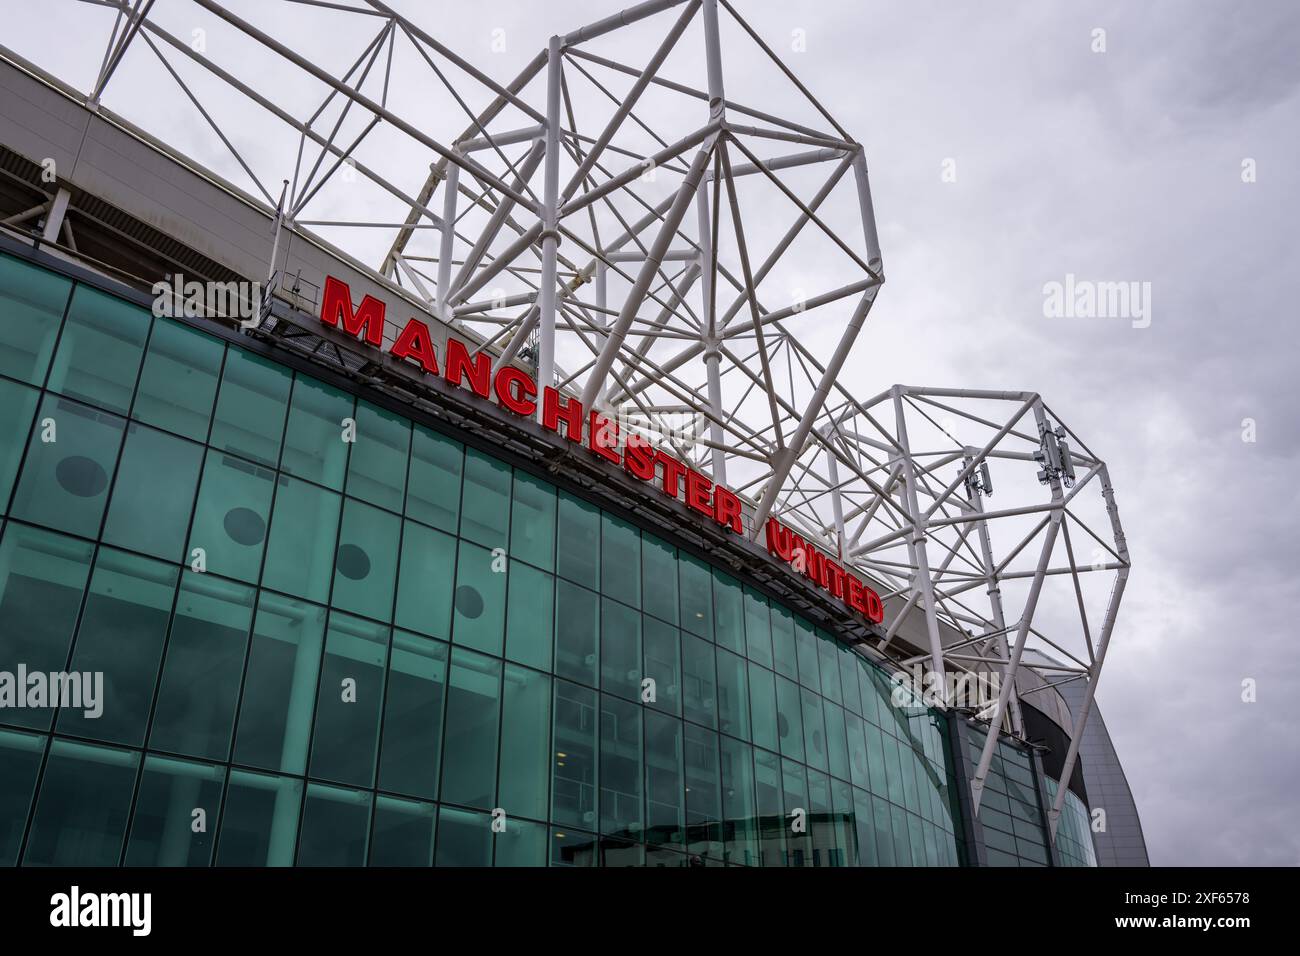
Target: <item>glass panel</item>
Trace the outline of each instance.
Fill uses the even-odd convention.
[[[843,710],[829,701],[822,700],[827,733],[828,763],[830,773],[841,780],[850,780],[848,744]]]
[[[758,826],[751,747],[723,735],[720,739],[720,768],[725,834],[725,857],[728,862],[752,866],[759,866],[758,847]]]
[[[804,747],[799,688],[794,683],[783,678],[776,677],[777,714],[777,727],[782,755],[802,762],[804,758]]]
[[[280,467],[281,471],[339,490],[343,487],[349,444],[345,439],[345,420],[353,417],[355,399],[340,390],[299,374],[294,381]]]
[[[749,659],[769,668],[773,668],[771,634],[767,599],[760,593],[747,586],[744,589],[744,598],[746,633],[746,652]]]
[[[102,674],[102,687],[93,688],[94,702],[87,693],[97,681],[83,683],[81,705],[60,710],[57,725],[59,732],[139,747],[143,742],[179,571],[176,567],[109,549],[100,550],[74,646],[71,669],[76,675]]]
[[[37,390],[5,380],[0,380],[0,406],[7,410],[0,420],[0,511],[7,510],[14,482],[29,435],[40,394]]]
[[[714,733],[687,723],[685,727],[684,748],[685,783],[687,815],[687,850],[693,854],[721,858],[723,849],[722,815],[718,759],[718,736]]]
[[[495,806],[497,756],[501,690],[501,662],[461,648],[454,648],[452,652],[442,776],[441,798],[447,802],[490,809]]]
[[[228,760],[236,706],[252,614],[254,589],[190,572],[184,576],[172,623],[149,742],[151,748],[220,761]]]
[[[495,553],[462,540],[459,547],[453,621],[453,642],[500,657],[503,647],[507,576],[507,560],[503,553]]]
[[[522,821],[511,818],[507,821],[505,832],[496,835],[495,846],[495,867],[538,867],[546,865],[548,848],[547,829],[544,824]]]
[[[642,733],[640,708],[633,703],[602,693],[601,698],[600,804],[601,832],[635,841],[641,839],[642,823]]]
[[[25,866],[58,866],[101,867],[118,865],[139,762],[139,753],[61,740],[54,740],[51,746],[42,780],[28,843],[23,860]]]
[[[607,513],[602,513],[602,559],[601,590],[604,595],[614,598],[633,607],[639,607],[641,598],[640,542],[638,528]]]
[[[491,819],[488,814],[442,806],[439,810],[435,865],[441,867],[471,866],[484,867],[491,865],[492,847]]]
[[[774,668],[777,673],[792,680],[799,680],[799,662],[796,653],[793,617],[785,608],[772,604],[770,618]],[[813,664],[815,668],[816,661],[814,653]]]
[[[640,699],[642,670],[641,645],[641,614],[607,598],[602,600],[601,645],[601,689],[632,700]]]
[[[437,808],[436,804],[404,800],[381,795],[376,798],[369,861],[371,866],[427,867],[433,863],[434,836]]]
[[[645,702],[651,707],[680,717],[682,702],[682,683],[680,658],[680,639],[678,630],[654,618],[646,616],[642,620],[644,635],[644,676],[655,680],[655,700]]]
[[[398,415],[358,399],[355,413],[356,431],[349,458],[347,484],[347,493],[392,511],[401,511],[404,498],[411,431],[411,423]]]
[[[263,591],[259,602],[245,677],[234,754],[238,763],[299,775],[305,772],[310,739],[325,624],[325,611],[321,607]]]
[[[678,624],[678,579],[676,549],[651,535],[642,534],[642,552],[644,591],[643,611],[674,625]]]
[[[84,285],[78,285],[73,294],[64,328],[51,368],[47,388],[65,395],[123,415],[127,414],[135,387],[151,319],[147,310]]]
[[[685,630],[710,640],[713,640],[713,616],[712,571],[707,564],[689,555],[679,553],[678,562],[681,596],[680,601],[681,627]]]
[[[455,571],[456,539],[410,521],[403,522],[401,556],[395,623],[399,626],[447,640],[451,633],[452,596]]]
[[[580,832],[569,828],[552,828],[550,866],[583,867],[595,867],[599,860],[597,839],[593,834]]]
[[[365,864],[370,815],[371,793],[351,790],[312,783],[308,785],[298,848],[297,866],[361,866]]]
[[[739,582],[715,569],[713,594],[714,600],[715,639],[719,645],[733,652],[744,655],[745,651],[744,618],[742,591]]]
[[[872,819],[875,831],[877,852],[880,866],[906,865],[906,861],[898,861],[895,853],[889,804],[881,798],[872,796],[871,800],[872,810]]]
[[[0,255],[0,374],[39,386],[44,382],[63,314],[73,285],[69,280],[11,257]]]
[[[183,559],[185,541],[198,484],[203,455],[202,446],[132,423],[128,427],[117,480],[114,487],[104,532],[104,541],[173,561]]]
[[[805,688],[800,688],[801,716],[803,726],[806,760],[809,765],[824,771],[828,769],[828,760],[822,708],[822,699]]]
[[[785,839],[788,821],[785,816],[780,758],[775,754],[756,748],[753,752],[756,795],[756,803],[758,811],[761,861],[763,866],[786,866]]]
[[[686,634],[682,638],[684,716],[688,719],[711,728],[716,728],[717,694],[713,645],[701,638]]]
[[[231,770],[217,847],[217,866],[289,866],[293,864],[303,786],[302,780],[237,770]]]
[[[551,680],[549,676],[519,666],[507,664],[504,669],[500,769],[498,804],[510,818],[520,816],[545,820],[549,796]]]
[[[385,705],[379,775],[380,789],[429,798],[436,797],[441,755],[444,702],[446,691],[448,648],[446,644],[399,630],[393,633],[393,644]]]
[[[682,849],[685,844],[685,820],[682,721],[658,713],[647,711],[645,715],[645,761],[647,814],[646,825],[646,838],[649,843]]]
[[[8,867],[16,864],[47,737],[0,730],[0,866]],[[0,259],[0,270],[4,260]]]
[[[792,813],[799,809],[804,811],[806,825],[810,825],[811,815],[804,766],[789,759],[781,760],[783,797],[787,826],[793,823]],[[787,846],[786,865],[793,867],[813,866],[811,835],[806,828],[804,832],[795,832],[791,829],[786,835]]]
[[[597,661],[599,598],[595,593],[558,579],[556,590],[556,674],[593,686],[597,684]]]
[[[916,861],[912,860],[910,839],[907,822],[907,812],[896,804],[889,807],[893,827],[894,849],[897,865],[902,866],[909,866],[916,865]]]
[[[225,777],[225,767],[177,760],[150,755],[146,757],[140,783],[125,862],[127,866],[210,866]]]
[[[691,860],[683,853],[658,847],[646,847],[646,866],[657,868],[684,868],[691,865]]]
[[[883,747],[886,775],[888,783],[888,795],[891,802],[901,806],[906,806],[906,795],[904,787],[899,745],[897,740],[886,733],[883,737]]]
[[[5,624],[0,630],[0,660],[6,668],[23,662],[30,672],[51,672],[65,669],[69,646],[86,583],[93,546],[67,537],[10,523],[0,544],[0,618]],[[0,708],[0,721],[12,725],[48,729],[53,714],[49,709]]]
[[[283,478],[275,496],[270,535],[261,586],[296,595],[321,604],[328,600],[335,541],[342,499],[339,495],[297,479]]]
[[[555,487],[520,470],[514,473],[510,552],[513,557],[549,571],[554,569],[554,555],[557,501]]]
[[[864,723],[857,715],[845,714],[845,720],[849,751],[851,781],[855,787],[866,789],[870,788],[870,777],[866,738],[864,728]]]
[[[292,372],[280,365],[238,349],[228,349],[209,442],[213,446],[272,467],[278,463],[279,454],[292,378]]]
[[[562,491],[559,496],[557,536],[557,574],[592,589],[599,588],[600,546],[600,513],[597,508]]]
[[[844,707],[851,712],[860,715],[861,709],[861,701],[858,686],[858,655],[847,647],[837,644],[837,655]]]
[[[160,318],[154,323],[132,412],[132,418],[198,441],[206,441],[225,349],[222,343],[198,331]]]
[[[858,673],[862,716],[867,720],[880,725],[881,721],[888,718],[889,705],[887,698],[881,698],[876,681],[877,668],[859,657]]]
[[[857,838],[855,829],[856,813],[853,789],[849,784],[840,780],[831,780],[834,821],[833,834],[834,844],[831,866],[858,866]]]
[[[858,866],[880,866],[881,862],[877,847],[871,800],[866,791],[853,787],[853,796],[855,820],[855,832],[858,851]]]
[[[829,777],[808,767],[808,840],[810,856],[810,865],[823,867],[835,865],[835,824],[832,807]]]
[[[821,681],[817,647],[818,643],[817,636],[812,626],[802,618],[794,619],[796,641],[798,653],[798,680],[806,687],[821,694]]]
[[[414,425],[406,500],[406,516],[454,534],[458,530],[464,450],[461,444],[419,425]]]
[[[748,686],[745,661],[736,655],[719,648],[716,655],[717,668],[719,730],[744,740],[750,739]]]
[[[373,787],[375,774],[379,723],[386,670],[389,632],[386,626],[333,612],[329,619],[318,694],[309,768],[310,776],[358,786]]]
[[[187,559],[192,566],[199,558],[194,549],[201,548],[204,567],[208,571],[250,582],[257,582],[265,540],[275,477],[272,471],[210,449],[207,456],[189,539]]]
[[[465,455],[465,471],[462,497],[461,536],[491,548],[505,548],[508,544],[508,528],[510,516],[511,468],[497,459],[475,449],[467,449]]]
[[[843,702],[838,665],[838,647],[834,640],[824,633],[818,633],[817,650],[820,664],[821,694],[838,704]],[[819,689],[812,686],[813,691]]]
[[[616,837],[606,837],[601,840],[599,849],[600,857],[600,867],[635,867],[644,865],[644,847]]]
[[[53,395],[47,395],[40,408],[11,508],[12,516],[89,538],[98,536],[125,431],[123,419]]]
[[[550,671],[552,664],[554,614],[554,580],[551,575],[521,562],[511,560],[509,569],[505,653],[506,658],[542,670]]]
[[[893,740],[886,735],[882,735],[878,728],[868,723],[864,723],[865,736],[870,782],[870,789],[873,793],[883,796],[888,794],[885,766],[885,740]]]
[[[557,679],[555,683],[554,727],[555,763],[553,769],[551,820],[563,824],[596,827],[596,755],[597,709],[595,691]]]
[[[774,675],[769,671],[751,662],[749,669],[750,710],[754,745],[775,751],[778,749],[778,725],[775,695]]]
[[[346,499],[339,535],[339,547],[335,562],[334,584],[330,602],[333,606],[382,621],[388,621],[392,618],[400,520],[396,516],[352,499]]]

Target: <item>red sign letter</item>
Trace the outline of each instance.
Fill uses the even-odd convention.
[[[418,319],[411,318],[398,337],[391,348],[391,353],[398,358],[414,357],[428,373],[438,375],[438,367],[428,327]]]
[[[385,303],[368,295],[364,296],[359,308],[354,313],[349,286],[335,277],[329,276],[325,280],[320,318],[322,322],[336,328],[341,324],[346,332],[355,337],[364,332],[365,341],[374,346],[382,346]]]

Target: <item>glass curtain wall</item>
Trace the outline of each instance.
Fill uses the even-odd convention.
[[[748,865],[752,866],[957,865],[959,845],[942,716],[893,695],[886,674],[824,632],[719,569],[525,471],[354,395],[184,325],[9,256],[0,256],[0,692],[0,704],[0,865]],[[94,706],[30,706],[30,674],[80,672],[100,692]]]

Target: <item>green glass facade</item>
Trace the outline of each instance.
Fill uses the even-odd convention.
[[[979,814],[989,866],[1029,867],[1049,865],[1048,837],[1039,800],[1034,763],[1030,752],[1002,736],[994,751],[982,794]],[[982,729],[970,726],[967,758],[972,771],[977,765],[987,736]]]
[[[1056,847],[1061,865],[1076,867],[1094,867],[1098,865],[1097,856],[1092,837],[1091,822],[1087,806],[1072,790],[1067,789],[1058,826]],[[1045,798],[1049,805],[1053,804],[1058,791],[1059,783],[1049,776],[1044,776]]]
[[[23,261],[0,255],[0,670],[103,672],[103,715],[67,709],[0,707],[0,865],[958,865],[960,841],[944,715],[920,706],[894,707],[885,672],[785,608],[708,563],[502,459],[251,351]]]

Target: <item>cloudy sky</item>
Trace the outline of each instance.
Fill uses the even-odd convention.
[[[1300,257],[1300,6],[1283,0],[1240,2],[840,2],[752,1],[737,5],[847,130],[866,146],[887,281],[843,378],[862,397],[896,382],[1039,391],[1109,464],[1135,567],[1097,696],[1141,812],[1153,864],[1298,864],[1300,660],[1291,615],[1300,603],[1296,565],[1300,510],[1293,477],[1300,468],[1299,340],[1294,282]],[[498,79],[505,80],[556,34],[617,10],[603,1],[409,3],[397,8]],[[5,43],[82,89],[94,75],[105,34],[87,31],[86,8],[66,2],[39,8],[15,4]],[[1044,286],[1067,278],[1150,283],[1149,320],[1045,316]],[[166,129],[178,146],[224,171],[221,148],[194,118]],[[154,96],[129,59],[105,102],[127,115]],[[764,82],[755,77],[737,98],[765,107]],[[355,57],[364,40],[334,35],[328,42]],[[275,144],[247,136],[246,150],[274,154]],[[297,6],[279,21],[292,43]],[[728,77],[728,90],[746,86],[743,72]],[[1255,681],[1255,701],[1242,700],[1246,680]],[[48,43],[79,32],[88,42]]]

